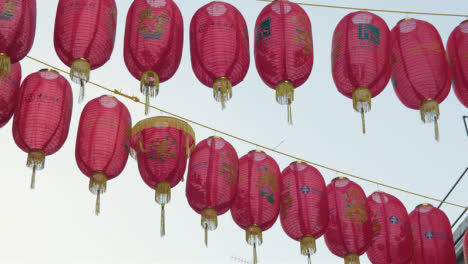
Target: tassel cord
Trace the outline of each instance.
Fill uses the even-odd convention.
[[[30,189],[35,189],[35,179],[36,169],[36,165],[33,165],[33,169],[30,186]]]
[[[165,206],[163,203],[161,206],[161,222],[160,233],[160,237],[164,237],[166,235],[165,224]]]

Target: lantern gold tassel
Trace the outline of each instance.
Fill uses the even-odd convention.
[[[84,88],[85,84],[89,81],[90,75],[90,65],[87,59],[83,58],[79,58],[74,60],[71,65],[70,76],[72,81],[76,83],[80,84],[79,103],[83,102],[85,94]]]
[[[314,237],[310,235],[305,235],[307,236],[302,237],[300,241],[300,245],[301,253],[302,255],[306,256],[310,255],[315,254],[316,250],[316,241]]]
[[[98,171],[94,172],[93,172],[90,178],[89,187],[89,191],[94,194],[96,195],[95,215],[99,215],[100,213],[100,195],[106,192],[107,186],[107,177],[105,173]]]
[[[226,106],[225,103],[232,98],[232,85],[230,81],[225,77],[219,77],[221,78],[217,78],[213,84],[213,94],[214,98],[217,102],[221,102],[222,108],[224,110]]]
[[[149,99],[151,97],[155,97],[158,95],[159,91],[159,82],[160,82],[158,74],[152,71],[145,71],[142,75],[141,77],[140,90],[146,97],[145,111],[145,115],[149,115],[149,108],[150,104]]]
[[[0,53],[0,79],[9,75],[11,70],[11,61],[8,55],[4,54],[5,53]]]
[[[347,254],[344,259],[345,260],[345,264],[360,264],[359,256],[355,253],[349,253],[351,254]]]
[[[358,87],[353,91],[352,95],[353,103],[353,107],[357,112],[361,113],[362,124],[363,134],[367,133],[366,132],[365,121],[365,113],[369,112],[371,109],[371,101],[372,97],[371,93],[369,89],[365,87]]]
[[[288,81],[281,81],[276,87],[276,100],[279,104],[284,105],[288,105],[288,123],[292,125],[292,112],[291,105],[294,100],[294,87],[292,83]]]
[[[439,138],[438,120],[440,115],[439,106],[438,102],[430,98],[425,100],[424,100],[420,107],[421,118],[424,123],[429,122],[434,122],[435,130],[435,138],[438,142]]]
[[[246,240],[249,245],[253,246],[254,254],[254,264],[258,263],[257,262],[256,246],[259,245],[259,246],[263,243],[262,232],[261,228],[257,225],[254,224],[246,228]]]
[[[208,231],[212,231],[216,230],[218,224],[217,219],[217,211],[210,207],[206,207],[208,208],[203,209],[201,213],[202,218],[201,219],[201,225],[205,230],[205,244],[207,248],[208,246]]]
[[[155,201],[159,204],[161,205],[161,234],[160,232],[161,237],[164,237],[166,233],[165,230],[165,205],[170,202],[171,196],[171,187],[169,183],[165,181],[161,181],[163,182],[158,183],[155,188]]]
[[[45,155],[44,151],[36,149],[32,149],[28,154],[27,163],[27,167],[32,168],[33,172],[32,175],[30,188],[33,189],[35,188],[35,178],[36,170],[42,170],[44,167],[45,159]]]

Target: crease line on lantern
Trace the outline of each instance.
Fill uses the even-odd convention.
[[[425,12],[407,11],[389,10],[379,9],[363,8],[347,7],[343,6],[325,5],[321,4],[305,3],[289,1],[300,5],[308,6],[321,7],[327,8],[344,9],[352,10],[365,11],[381,12],[394,13],[409,14],[426,15],[441,16],[462,17],[468,17],[468,13],[467,15],[459,14],[453,14],[437,13]],[[269,2],[273,2],[277,0],[258,0],[256,1]]]
[[[148,104],[149,107],[164,113],[183,120],[196,125],[213,131],[254,146],[257,148],[261,148],[284,156],[296,160],[300,161],[331,171],[347,176],[364,181],[375,184],[422,198],[431,200],[465,209],[468,209],[468,207],[438,199],[406,190],[379,182],[368,179],[329,167],[294,156],[256,143],[219,130],[181,116],[172,113]],[[136,96],[131,96],[121,92],[116,89],[113,90],[101,85],[91,81],[88,81],[88,83],[112,93],[116,94],[131,100],[142,105],[147,105],[143,102]],[[64,73],[68,75],[72,75],[69,72],[59,68],[40,60],[33,57],[26,55],[27,58]],[[73,75],[73,77],[79,78],[81,77]]]

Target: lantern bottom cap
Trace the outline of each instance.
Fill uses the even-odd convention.
[[[360,264],[359,255],[355,253],[350,253],[346,255],[344,259],[345,260],[345,264]]]
[[[249,245],[261,245],[263,242],[262,234],[262,230],[258,225],[254,224],[246,228],[246,240]]]
[[[221,102],[222,108],[223,109],[225,109],[225,103],[231,99],[232,97],[232,84],[228,78],[224,77],[219,77],[221,78],[217,78],[213,84],[213,95],[214,99],[218,102]]]
[[[171,198],[171,187],[169,183],[165,181],[161,181],[163,182],[159,182],[155,187],[155,201],[159,204],[164,206],[166,204],[170,202]]]
[[[316,240],[314,236],[310,235],[305,235],[307,236],[302,237],[300,241],[300,244],[301,254],[305,256],[309,256],[315,254],[317,250],[316,245]]]
[[[11,70],[11,61],[9,56],[4,53],[0,53],[0,79],[9,75]]]

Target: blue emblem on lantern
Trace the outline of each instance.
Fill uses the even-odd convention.
[[[432,239],[434,236],[433,232],[429,231],[426,231],[425,233],[425,237],[429,239]]]
[[[389,219],[389,221],[393,224],[398,224],[399,221],[397,217],[393,216],[392,215]]]
[[[308,194],[310,192],[310,188],[307,186],[302,186],[301,188],[301,192],[304,194]]]

